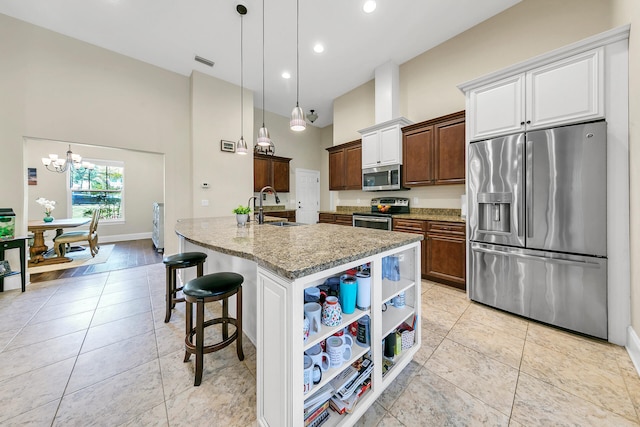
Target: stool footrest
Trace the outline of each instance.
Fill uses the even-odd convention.
[[[207,345],[203,347],[203,354],[205,354],[217,351],[226,347],[235,341],[238,335],[238,331],[236,321],[234,318],[217,318],[206,321],[202,327],[204,328],[216,324],[223,323],[232,324],[236,328],[233,334],[232,334],[226,339],[217,343]],[[196,344],[193,343],[193,338],[196,333],[196,328],[193,328],[185,339],[185,350],[194,355],[196,351]]]

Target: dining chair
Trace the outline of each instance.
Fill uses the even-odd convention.
[[[54,238],[54,243],[55,251],[57,256],[65,256],[68,245],[72,243],[86,241],[88,242],[92,257],[95,257],[99,250],[97,229],[99,221],[99,209],[93,209],[92,219],[90,223],[89,230],[85,231],[74,231],[66,232]]]

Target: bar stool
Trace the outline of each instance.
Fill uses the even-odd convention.
[[[169,323],[171,316],[171,310],[175,307],[175,303],[180,302],[184,302],[185,298],[176,298],[177,292],[183,289],[183,287],[177,287],[176,272],[179,269],[197,266],[197,277],[203,276],[203,265],[207,257],[206,253],[196,252],[185,252],[164,257],[163,262],[166,267],[166,294],[165,298],[166,304],[166,313],[164,322]]]
[[[198,277],[186,283],[183,288],[186,302],[186,321],[185,354],[184,362],[188,362],[192,353],[196,355],[196,368],[194,386],[200,386],[203,370],[203,355],[223,349],[235,340],[237,355],[240,361],[244,360],[242,345],[242,284],[244,279],[242,275],[231,272],[219,272]],[[223,340],[217,343],[204,346],[204,328],[222,322],[222,330]],[[204,320],[205,303],[223,300],[222,317]],[[228,298],[236,294],[236,319],[229,317],[228,308]],[[196,323],[193,327],[193,303],[196,303]],[[235,325],[235,332],[229,337],[228,324]],[[195,344],[193,339],[195,334]]]

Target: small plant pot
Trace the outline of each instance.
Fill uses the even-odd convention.
[[[245,227],[248,220],[249,216],[248,214],[236,214],[237,224],[238,227]]]

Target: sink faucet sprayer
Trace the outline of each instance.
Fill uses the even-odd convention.
[[[263,199],[263,194],[266,190],[270,190],[272,191],[275,197],[276,204],[280,204],[280,200],[277,193],[273,187],[269,186],[265,186],[260,190],[259,201],[259,203],[258,224],[263,224],[264,222]]]

